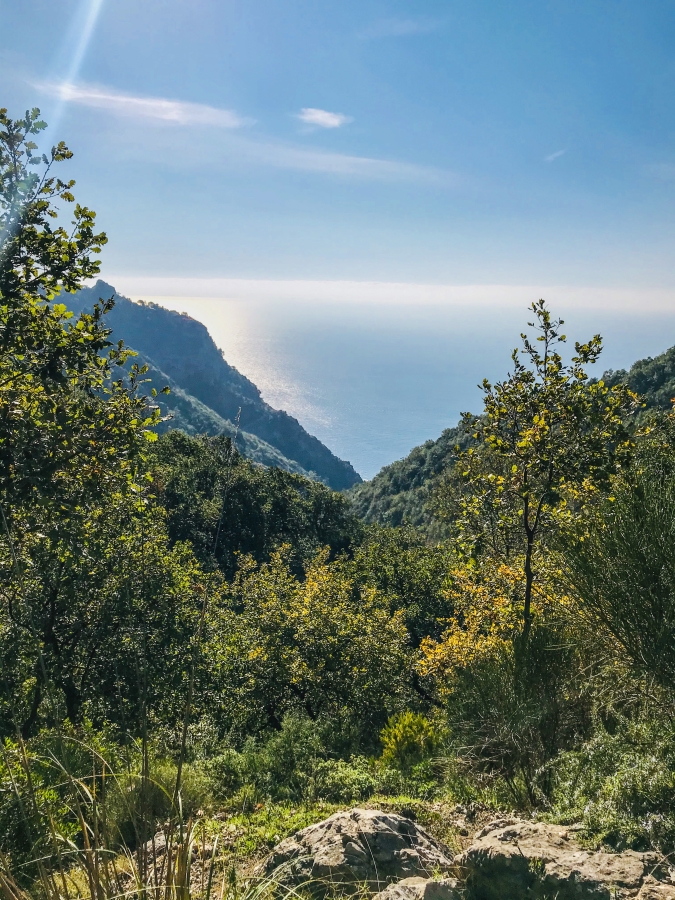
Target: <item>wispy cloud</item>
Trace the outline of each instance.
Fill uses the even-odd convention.
[[[128,94],[114,89],[79,83],[65,82],[49,82],[36,85],[65,103],[71,103],[108,111],[118,115],[136,118],[155,120],[182,125],[199,124],[231,129],[238,128],[251,122],[232,111],[203,104]]]
[[[261,166],[372,181],[411,183],[454,188],[464,182],[456,175],[446,170],[391,159],[337,153],[277,140],[267,137],[236,132],[240,127],[251,122],[230,111],[202,104],[131,95],[106,87],[61,82],[38,85],[41,89],[68,102],[91,108],[118,116],[173,124],[177,126],[207,125],[219,127],[222,136],[208,146],[209,163],[220,160],[229,167],[233,164]],[[202,148],[195,146],[189,128],[172,128],[172,140],[164,133],[158,147],[152,129],[132,129],[128,132],[115,127],[115,139],[123,142],[124,154],[139,153],[146,159],[148,152],[172,166],[202,162]],[[342,125],[348,117],[322,110],[306,109],[301,113],[321,114],[311,117],[312,125],[318,125],[318,118],[323,117],[321,127],[339,127],[329,117],[337,117]]]
[[[344,114],[331,112],[316,108],[304,108],[297,114],[297,118],[306,124],[328,129],[338,128],[345,124],[352,122],[353,118]]]
[[[393,17],[376,21],[358,34],[359,38],[366,40],[393,37],[402,37],[432,33],[441,24],[439,20],[423,17],[405,18]]]
[[[376,181],[392,181],[455,187],[459,186],[461,180],[454,173],[431,167],[380,158],[334,153],[316,149],[310,149],[274,141],[261,141],[242,137],[235,142],[245,159],[281,168],[336,175]]]
[[[566,153],[566,149],[562,149],[554,152],[544,157],[544,162],[550,163],[557,159]]]

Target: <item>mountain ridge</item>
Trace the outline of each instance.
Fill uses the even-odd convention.
[[[226,361],[204,325],[187,315],[168,310],[154,303],[135,302],[117,292],[113,286],[99,279],[93,287],[85,288],[65,299],[67,307],[75,313],[89,310],[100,299],[115,298],[115,305],[106,318],[116,340],[121,339],[151,367],[150,379],[154,387],[162,387],[160,375],[165,377],[175,394],[159,398],[161,408],[175,415],[174,425],[195,434],[194,420],[205,426],[205,433],[234,433],[234,424],[240,411],[241,443],[260,463],[278,466],[323,481],[335,490],[347,489],[360,482],[361,478],[349,462],[340,459],[314,436],[310,435],[294,417],[267,404],[255,384]]]

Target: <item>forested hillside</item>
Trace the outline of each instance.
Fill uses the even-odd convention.
[[[471,436],[459,425],[445,430],[437,440],[430,440],[418,447],[414,448],[408,456],[385,467],[370,481],[358,485],[348,491],[354,510],[365,522],[393,526],[408,524],[418,527],[428,528],[432,526],[432,520],[428,506],[433,486],[437,478],[453,464],[457,458],[456,446],[464,448],[471,442]]]
[[[610,370],[603,375],[603,379],[610,387],[624,382],[642,398],[646,409],[668,410],[672,408],[675,397],[675,346],[656,357],[648,357],[634,363],[629,370]]]
[[[158,398],[160,405],[175,417],[167,426],[181,428],[189,433],[234,434],[234,423],[241,409],[240,426],[243,435],[239,444],[241,451],[255,460],[317,477],[335,489],[344,489],[361,480],[349,463],[339,459],[316,438],[308,434],[298,421],[283,411],[274,410],[262,400],[259,390],[253,383],[225,361],[204,325],[191,318],[152,304],[135,303],[117,294],[113,287],[100,280],[93,287],[82,289],[68,299],[68,307],[75,312],[90,311],[97,300],[115,298],[115,305],[107,317],[113,340],[121,339],[150,365],[153,385],[158,389],[168,383],[172,388],[172,395]]]
[[[412,450],[407,456],[384,467],[372,480],[357,485],[349,491],[354,510],[366,522],[394,526],[409,524],[425,529],[432,537],[442,534],[442,526],[434,517],[430,503],[434,489],[443,473],[452,467],[457,458],[456,446],[463,450],[471,443],[471,437],[461,425],[446,429],[438,439],[428,441]],[[642,398],[645,410],[670,410],[675,396],[675,346],[654,358],[649,357],[634,363],[629,370],[607,370],[601,379],[609,386],[626,384]]]

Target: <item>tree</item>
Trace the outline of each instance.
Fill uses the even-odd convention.
[[[74,291],[80,288],[84,280],[99,273],[99,264],[91,258],[90,253],[98,254],[107,240],[104,233],[94,233],[95,213],[79,204],[75,205],[71,231],[60,225],[53,229],[52,224],[58,217],[55,200],[74,203],[72,189],[74,181],[65,182],[51,175],[53,165],[72,158],[73,154],[63,142],[52,148],[50,156],[34,153],[39,148],[33,140],[47,127],[37,108],[27,111],[23,119],[12,120],[7,115],[7,109],[3,107],[0,111],[0,229],[0,293],[4,298],[43,297],[50,300],[62,290]],[[41,174],[29,167],[44,167]]]
[[[296,711],[339,732],[341,727],[354,736],[355,749],[374,749],[379,731],[404,697],[410,662],[402,613],[389,613],[387,600],[372,587],[360,587],[339,564],[329,563],[325,552],[317,556],[302,581],[292,574],[282,551],[273,554],[270,563],[257,567],[252,559],[244,560],[230,590],[227,605],[214,617],[212,655],[222,689],[220,704],[223,728],[242,735],[280,728],[285,716]]]
[[[552,789],[550,762],[563,749],[569,749],[588,728],[591,701],[588,676],[590,659],[583,654],[577,618],[569,614],[569,603],[561,596],[550,571],[540,571],[533,603],[533,624],[525,653],[519,640],[522,632],[522,609],[515,599],[522,595],[525,574],[522,569],[488,558],[475,565],[456,566],[448,575],[448,600],[454,608],[454,617],[445,620],[446,630],[439,640],[428,638],[422,642],[419,667],[424,684],[445,706],[452,743],[462,764],[480,778],[499,776],[507,786],[513,802],[534,804]]]
[[[580,511],[598,491],[607,486],[631,447],[627,417],[635,404],[635,396],[622,384],[609,389],[602,381],[589,381],[584,367],[597,361],[603,345],[598,334],[585,344],[576,343],[571,363],[565,363],[558,348],[567,340],[560,330],[564,320],[553,321],[543,299],[531,306],[536,320],[528,324],[539,333],[534,343],[522,333],[523,351],[513,350],[513,371],[505,380],[494,385],[483,381],[484,411],[480,417],[463,414],[464,427],[471,428],[479,445],[462,453],[453,473],[440,488],[437,501],[442,511],[455,517],[463,549],[473,555],[482,553],[510,564],[520,559],[524,576],[521,639],[526,644],[533,620],[532,599],[537,573],[537,553],[553,531]]]
[[[151,450],[150,462],[154,475],[154,492],[168,514],[167,521],[171,539],[177,541],[190,541],[204,566],[217,565],[228,578],[234,576],[240,554],[253,556],[257,562],[268,561],[272,552],[284,544],[292,545],[291,564],[297,574],[311,561],[319,548],[329,546],[333,555],[347,551],[360,532],[360,524],[350,511],[347,499],[324,485],[276,468],[263,468],[240,456],[228,437],[191,437],[179,431],[173,431],[159,438]]]
[[[371,525],[366,529],[364,539],[354,552],[353,561],[349,565],[356,578],[364,584],[375,588],[387,599],[392,611],[402,611],[412,647],[417,648],[426,637],[439,637],[443,630],[442,622],[453,614],[453,606],[448,597],[448,573],[453,561],[452,550],[446,545],[430,546],[422,533],[411,526],[394,528]]]
[[[188,545],[169,547],[162,511],[138,504],[131,495],[118,494],[93,501],[63,528],[55,511],[54,523],[36,523],[32,516],[14,515],[11,544],[0,540],[0,660],[2,671],[0,686],[0,732],[17,725],[24,736],[32,735],[43,725],[53,725],[65,717],[76,727],[86,718],[98,726],[110,722],[126,734],[140,735],[148,717],[173,725],[181,716],[191,660],[191,649],[203,594],[218,595],[216,580],[204,575]]]
[[[594,629],[609,633],[633,668],[671,691],[675,674],[675,488],[675,415],[671,413],[656,425],[650,425],[638,440],[633,465],[614,481],[611,494],[598,508],[590,511],[567,540],[562,575],[568,589],[578,598]]]
[[[109,676],[102,645],[111,648],[115,630],[125,630],[123,610],[133,619],[134,599],[129,587],[115,587],[127,552],[129,535],[144,543],[135,517],[143,517],[148,501],[143,449],[157,437],[152,428],[160,416],[139,391],[145,369],[123,369],[131,353],[120,343],[113,347],[103,319],[113,300],[102,300],[92,312],[75,319],[58,300],[60,292],[76,290],[100,268],[94,258],[107,239],[94,231],[95,213],[75,203],[70,230],[59,224],[59,203],[74,204],[73,181],[64,182],[52,175],[52,167],[73,157],[63,142],[48,155],[37,156],[34,138],[46,128],[36,108],[15,122],[0,111],[0,582],[4,602],[0,610],[0,630],[6,662],[15,662],[14,674],[24,672],[25,681],[4,684],[6,698],[28,703],[21,723],[30,730],[36,725],[41,701],[52,688],[64,699],[68,715],[79,719],[93,671]],[[167,583],[158,578],[155,591],[167,591]],[[11,660],[12,645],[22,657]]]
[[[148,428],[159,417],[137,390],[143,370],[133,367],[128,379],[121,368],[132,354],[121,345],[111,346],[103,319],[113,300],[101,301],[92,312],[74,320],[64,305],[53,301],[62,290],[73,291],[100,269],[92,254],[99,253],[107,237],[94,231],[95,213],[75,203],[71,231],[54,223],[59,217],[57,201],[74,204],[73,181],[64,182],[50,174],[53,166],[73,157],[64,143],[52,148],[50,157],[36,156],[33,138],[46,127],[36,108],[14,122],[3,108],[0,112],[0,499],[6,526],[15,507],[30,504],[53,503],[61,506],[63,517],[89,493],[100,490],[102,481],[117,485],[134,480],[143,435],[154,438]],[[41,175],[30,169],[36,165],[44,167]]]

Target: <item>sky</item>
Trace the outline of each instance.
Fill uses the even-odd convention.
[[[69,169],[78,182],[78,197],[95,208],[111,242],[105,253],[106,272],[117,275],[332,280],[450,284],[548,284],[669,289],[675,287],[673,269],[675,6],[671,0],[559,0],[312,0],[0,0],[0,102],[13,113],[37,104],[50,124],[49,141],[64,138],[77,154]]]
[[[228,359],[261,385],[264,397],[292,414],[366,475],[456,421],[460,411],[480,403],[477,379],[504,375],[530,303],[542,295],[582,330],[600,330],[608,336],[606,366],[621,367],[675,345],[675,1],[664,0],[208,0],[0,0],[0,102],[13,116],[38,105],[49,125],[43,145],[64,139],[76,155],[60,172],[76,179],[76,198],[94,209],[109,240],[102,257],[102,276],[132,299],[154,299],[204,320]]]

